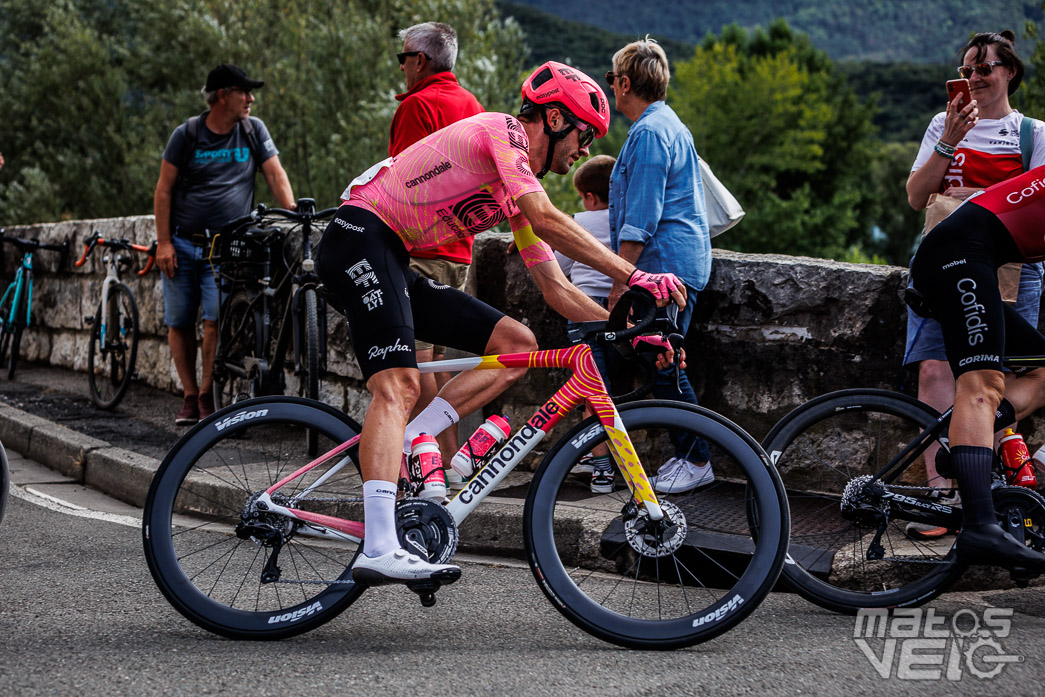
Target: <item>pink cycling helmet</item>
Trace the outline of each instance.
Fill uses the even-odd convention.
[[[604,137],[608,131],[610,120],[610,114],[606,95],[598,84],[584,73],[570,66],[550,60],[538,68],[527,78],[522,87],[523,111],[527,110],[528,106],[527,102],[538,105],[553,105],[560,104],[577,118],[593,127],[597,138]]]

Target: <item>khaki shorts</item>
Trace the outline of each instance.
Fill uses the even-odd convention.
[[[409,268],[419,274],[442,284],[464,291],[469,265],[464,263],[441,259],[414,258],[410,257]],[[445,354],[447,348],[443,346],[436,346],[430,343],[417,340],[415,344],[415,351],[434,349],[434,354]]]

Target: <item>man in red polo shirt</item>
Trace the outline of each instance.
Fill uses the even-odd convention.
[[[483,107],[472,93],[460,86],[453,72],[458,50],[457,36],[453,28],[444,23],[426,22],[402,30],[399,35],[403,42],[403,50],[397,57],[405,77],[406,91],[395,98],[401,102],[393,118],[390,131],[389,155],[393,157],[424,137],[457,121],[484,112]],[[412,251],[410,267],[418,273],[443,284],[463,290],[472,255],[473,238],[469,237],[434,249]],[[421,392],[411,419],[434,398],[440,387],[451,378],[449,372],[421,375]],[[448,463],[458,449],[457,429],[451,428],[442,432],[438,438],[444,463]],[[416,340],[417,362],[445,359],[445,347]],[[452,470],[447,470],[451,485],[460,479]]]

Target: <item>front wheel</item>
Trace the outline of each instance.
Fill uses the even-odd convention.
[[[573,623],[599,638],[625,647],[648,649],[673,649],[706,641],[732,628],[750,614],[768,594],[781,572],[788,541],[788,512],[780,480],[756,441],[734,424],[709,410],[677,402],[647,401],[623,405],[618,412],[640,459],[651,475],[669,458],[682,457],[695,464],[703,442],[710,451],[712,471],[695,490],[656,494],[666,517],[653,522],[645,510],[637,509],[618,472],[611,493],[591,493],[590,478],[579,465],[586,455],[606,452],[607,432],[595,418],[586,420],[561,439],[544,459],[532,482],[524,513],[525,546],[534,575],[551,603]]]
[[[91,398],[101,409],[114,409],[125,395],[134,372],[139,338],[139,318],[137,305],[130,288],[122,283],[116,283],[109,288],[108,301],[97,309],[92,327],[88,358],[88,379]]]
[[[0,443],[0,522],[2,522],[6,510],[10,485],[10,470],[7,455],[2,443]]]
[[[302,633],[329,621],[353,602],[364,590],[351,579],[350,568],[360,549],[361,521],[356,536],[319,524],[302,522],[271,511],[258,497],[311,461],[300,449],[306,428],[318,432],[320,449],[326,453],[360,433],[358,424],[333,408],[292,397],[274,397],[246,401],[220,411],[192,428],[167,455],[153,480],[143,512],[143,537],[145,553],[152,576],[168,601],[189,620],[214,633],[236,639],[277,639]],[[363,520],[361,485],[355,448],[326,458],[321,464],[276,489],[270,496],[274,504],[342,519]]]
[[[262,357],[259,337],[265,337],[258,314],[254,308],[251,297],[246,291],[236,290],[222,305],[219,326],[219,337],[214,366],[214,391],[217,407],[226,407],[262,395],[261,378],[256,369],[249,366],[250,359]]]
[[[928,540],[907,532],[909,520],[877,514],[863,517],[843,516],[842,502],[851,482],[880,475],[888,464],[924,430],[936,422],[939,415],[932,408],[904,395],[875,389],[855,389],[826,394],[796,408],[776,425],[763,442],[785,485],[791,512],[792,527],[789,555],[783,571],[786,581],[803,597],[820,606],[837,612],[854,613],[863,608],[885,608],[924,604],[944,591],[964,571],[953,550],[955,536],[950,534]],[[923,454],[914,451],[885,475],[894,492],[927,499],[946,493],[927,488]],[[882,512],[890,508],[888,501],[867,504]]]

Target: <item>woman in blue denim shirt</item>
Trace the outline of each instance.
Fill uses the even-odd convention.
[[[610,187],[610,215],[611,247],[622,257],[650,271],[675,273],[687,286],[687,303],[676,319],[682,335],[688,331],[698,291],[705,288],[711,269],[711,247],[698,160],[691,133],[665,101],[670,74],[666,54],[657,42],[649,38],[628,44],[613,56],[613,71],[606,74],[619,112],[634,122],[612,172]],[[675,455],[660,468],[654,482],[658,493],[680,493],[714,481],[707,443],[701,439],[686,439],[672,435]],[[673,368],[660,373],[653,392],[656,397],[697,404],[697,397],[684,371],[681,375],[681,393],[676,385]],[[611,307],[627,288],[616,283],[610,295]]]

